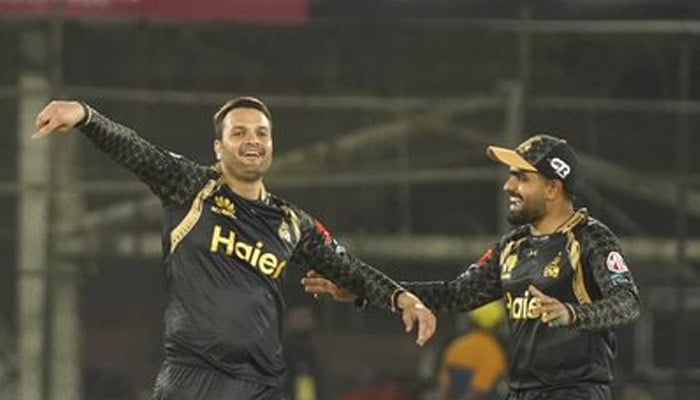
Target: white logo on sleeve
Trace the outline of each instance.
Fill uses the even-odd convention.
[[[621,273],[628,272],[629,270],[625,262],[623,257],[618,251],[613,251],[608,254],[607,258],[606,263],[607,268],[612,272],[617,273]]]
[[[571,170],[570,166],[565,162],[559,158],[555,157],[550,160],[550,165],[553,169],[556,174],[562,179],[564,179],[570,174]]]

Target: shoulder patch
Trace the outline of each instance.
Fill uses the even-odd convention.
[[[490,248],[484,253],[478,261],[477,264],[478,267],[482,267],[486,265],[493,257],[495,253],[494,249]]]
[[[323,237],[326,244],[328,244],[332,243],[333,239],[331,234],[327,228],[319,221],[316,221],[315,225],[317,230],[321,233]]]
[[[614,273],[619,274],[630,271],[629,270],[623,257],[619,252],[615,251],[611,251],[608,255],[606,259],[606,265],[609,270]]]

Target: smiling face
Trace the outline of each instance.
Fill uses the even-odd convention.
[[[537,172],[526,172],[512,167],[502,189],[509,195],[509,203],[507,219],[513,225],[532,224],[536,224],[544,218],[547,212],[547,201],[549,180]]]
[[[227,113],[222,122],[221,138],[214,141],[214,148],[223,167],[224,173],[239,181],[251,182],[261,180],[271,164],[273,152],[273,146],[270,122],[263,112],[253,108],[234,108]]]

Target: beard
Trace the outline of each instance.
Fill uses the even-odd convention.
[[[544,217],[546,212],[544,203],[539,204],[535,204],[529,207],[524,204],[519,210],[509,210],[507,217],[507,221],[513,226],[517,226],[525,224],[531,224],[536,222],[540,220]]]
[[[238,179],[245,182],[252,182],[257,181],[263,179],[264,176],[269,168],[270,163],[266,163],[258,166],[240,166],[236,168],[232,168],[232,175]]]
[[[254,182],[262,179],[271,166],[272,161],[272,157],[267,157],[258,164],[250,164],[242,162],[241,160],[233,156],[225,156],[222,160],[223,168],[226,170],[228,174],[243,182]]]

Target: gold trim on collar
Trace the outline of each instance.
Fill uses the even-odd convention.
[[[567,233],[569,232],[580,223],[584,221],[588,218],[588,213],[586,208],[582,208],[577,210],[570,216],[568,220],[564,222],[557,232]]]
[[[268,201],[270,197],[270,193],[266,190],[266,188],[264,184],[262,184],[259,200],[263,202],[267,202]]]

